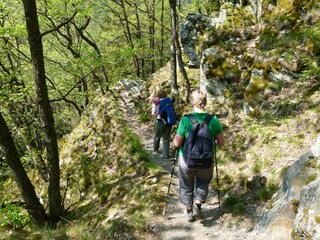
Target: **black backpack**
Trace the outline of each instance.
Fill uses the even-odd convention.
[[[207,113],[207,115],[202,123],[198,123],[196,119],[191,113],[187,115],[192,122],[192,128],[187,137],[184,144],[183,155],[184,160],[187,166],[191,168],[210,168],[212,163],[213,156],[212,150],[214,145],[214,141],[211,136],[208,125],[213,115]]]

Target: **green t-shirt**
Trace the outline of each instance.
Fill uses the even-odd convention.
[[[178,126],[177,133],[178,135],[182,136],[186,139],[188,136],[188,135],[192,128],[192,123],[189,117],[185,116],[183,116],[180,121]],[[209,127],[210,133],[214,140],[217,134],[222,133],[222,127],[219,121],[216,116],[213,116],[211,119],[210,123],[209,121]],[[205,118],[208,113],[204,112],[200,113],[192,112],[193,116],[194,115],[198,122],[203,122]],[[182,155],[183,151],[183,145],[182,145],[179,150],[179,155]]]

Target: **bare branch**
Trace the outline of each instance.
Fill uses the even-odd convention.
[[[58,30],[62,27],[66,25],[72,21],[74,19],[78,12],[74,12],[72,16],[64,22],[63,22],[56,26],[54,28],[44,32],[41,35],[42,37],[50,33],[54,32]]]

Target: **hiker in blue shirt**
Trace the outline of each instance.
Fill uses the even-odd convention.
[[[162,155],[163,158],[168,159],[169,157],[170,141],[170,137],[172,126],[166,125],[165,119],[162,119],[160,113],[159,114],[160,103],[161,99],[163,99],[167,97],[165,90],[161,90],[157,93],[157,97],[154,100],[152,106],[152,114],[156,119],[155,129],[153,145],[153,151],[157,153],[159,152],[160,141],[162,137],[163,142],[163,146]]]
[[[192,128],[192,123],[188,116],[183,116],[178,126],[177,133],[174,139],[174,146],[179,149],[179,156],[178,160],[179,170],[179,186],[180,200],[186,207],[187,220],[190,222],[194,221],[196,218],[201,219],[203,216],[201,205],[206,202],[209,189],[209,184],[213,177],[213,164],[208,168],[188,167],[183,157],[183,150],[185,139],[187,139],[188,135]],[[192,114],[198,122],[202,123],[208,114],[205,110],[206,102],[206,95],[200,92],[200,90],[196,90],[192,93],[190,101],[193,107]],[[222,132],[222,128],[220,122],[214,115],[208,123],[209,130],[213,141],[221,148],[224,144],[224,138]],[[195,197],[195,209],[193,207]]]

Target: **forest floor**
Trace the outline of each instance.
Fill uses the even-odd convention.
[[[252,221],[256,216],[249,217],[233,216],[232,214],[220,212],[219,207],[217,194],[212,188],[210,190],[207,203],[203,205],[203,211],[205,219],[189,223],[184,214],[185,207],[179,202],[179,188],[177,172],[177,164],[176,164],[172,181],[169,198],[167,200],[166,216],[159,216],[154,219],[150,219],[150,223],[153,227],[154,236],[147,237],[147,239],[180,240],[195,240],[199,239],[204,240],[210,239],[225,240],[242,240],[246,239],[248,234],[254,227],[254,222]],[[156,163],[160,164],[168,173],[168,186],[173,164],[173,155],[168,159],[163,159],[160,153],[153,153],[153,132],[154,126],[139,122],[138,114],[135,114],[133,99],[131,95],[126,91],[121,91],[119,105],[131,128],[140,138],[145,149]]]

